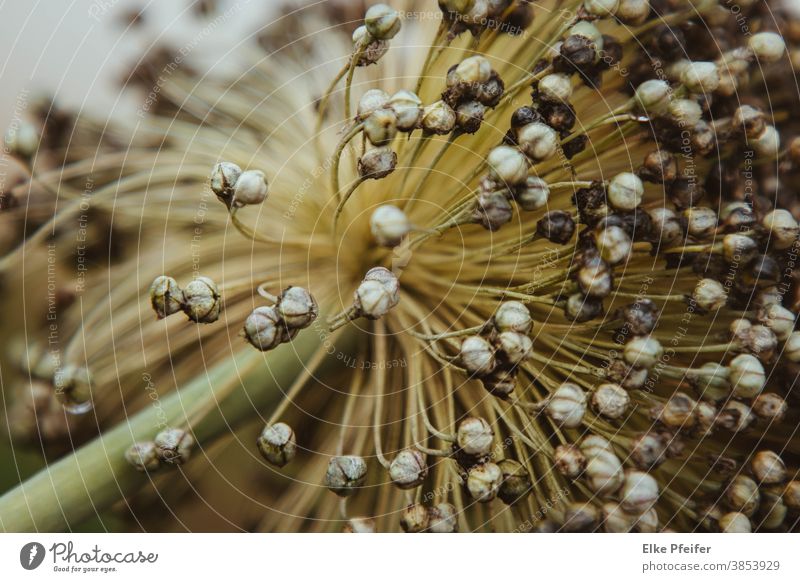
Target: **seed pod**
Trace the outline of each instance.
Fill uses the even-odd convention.
[[[370,143],[376,146],[386,146],[393,140],[397,133],[397,117],[394,111],[385,108],[374,111],[364,122],[363,131]]]
[[[220,296],[216,284],[209,277],[199,276],[190,282],[183,291],[184,301],[182,308],[187,317],[191,320],[198,323],[213,323],[218,319],[220,312]]]
[[[765,216],[761,221],[761,225],[769,231],[769,240],[771,245],[779,250],[787,249],[793,245],[800,231],[800,227],[790,212],[781,208],[777,208]]]
[[[396,36],[400,30],[401,26],[400,16],[398,12],[385,4],[375,4],[368,9],[366,13],[364,22],[368,32],[376,39],[381,40],[388,40]]]
[[[757,358],[749,354],[740,354],[733,359],[728,365],[728,376],[732,389],[733,395],[740,398],[752,398],[758,395],[763,389],[766,382],[766,375],[762,364]]]
[[[497,397],[502,398],[509,396],[516,389],[516,381],[517,369],[515,366],[505,364],[497,367],[489,374],[480,378],[483,385],[486,390]]]
[[[783,398],[777,394],[773,393],[762,393],[753,400],[752,407],[753,413],[761,419],[766,421],[778,423],[782,420],[788,410],[788,406]]]
[[[232,205],[240,207],[246,205],[253,205],[260,204],[267,198],[268,192],[268,184],[265,174],[259,170],[248,170],[241,173],[234,187],[233,198]]]
[[[651,221],[651,225],[654,236],[654,241],[665,247],[669,247],[682,238],[683,234],[679,219],[674,211],[668,208],[654,208],[646,211]]]
[[[588,14],[601,18],[608,18],[614,15],[618,8],[619,0],[584,0],[583,7]]]
[[[557,424],[564,428],[575,428],[581,425],[586,410],[587,402],[586,396],[582,389],[576,384],[565,382],[558,387],[548,398],[545,410],[549,417]]]
[[[666,459],[667,445],[665,437],[651,432],[646,432],[636,437],[633,441],[630,452],[630,458],[637,467],[643,470],[650,470],[655,468],[661,464]]]
[[[627,513],[618,502],[607,502],[602,506],[602,511],[604,530],[608,533],[627,533],[633,531],[637,521],[637,516]]]
[[[620,386],[616,384],[604,383],[597,387],[592,397],[592,404],[593,408],[597,414],[606,418],[614,420],[618,419],[624,416],[630,403],[630,398],[627,392]]]
[[[694,290],[692,296],[692,300],[696,303],[698,307],[707,311],[717,311],[723,307],[727,301],[727,294],[725,289],[722,284],[713,279],[706,278],[699,281]]]
[[[266,461],[278,467],[282,467],[292,461],[296,454],[296,439],[295,434],[291,427],[284,423],[277,423],[272,425],[267,425],[262,431],[257,440],[257,444],[259,451]]]
[[[357,120],[364,121],[370,117],[374,112],[389,106],[390,98],[386,92],[378,89],[370,89],[362,95],[357,106]]]
[[[582,292],[589,296],[600,298],[606,297],[612,292],[613,280],[611,268],[602,259],[598,254],[591,253],[584,259],[576,277],[579,286]]]
[[[392,96],[387,105],[395,112],[397,119],[397,130],[403,132],[408,132],[412,131],[418,127],[421,121],[423,113],[422,102],[420,98],[413,92],[406,90],[400,90]]]
[[[761,110],[749,105],[742,105],[734,111],[731,120],[731,124],[734,129],[739,130],[749,139],[754,139],[762,133],[766,127],[766,118],[764,114]]]
[[[699,396],[704,399],[714,401],[720,401],[726,399],[729,395],[731,391],[728,368],[712,361],[701,365],[699,373],[687,372],[687,379],[697,391]]]
[[[167,428],[158,433],[154,440],[157,454],[160,460],[171,465],[181,465],[188,461],[195,443],[195,441],[191,434],[182,429],[176,428]]]
[[[702,109],[695,99],[675,99],[669,103],[667,112],[669,116],[679,128],[693,128],[702,120]]]
[[[139,442],[134,444],[125,451],[125,460],[138,471],[143,472],[151,472],[160,468],[160,460],[157,453],[157,448],[153,442]]]
[[[788,510],[781,496],[772,492],[765,492],[763,500],[758,514],[759,516],[757,528],[761,529],[774,530],[780,528],[783,524],[787,515]]]
[[[411,489],[421,484],[427,476],[428,470],[424,455],[416,449],[406,449],[399,452],[390,464],[389,471],[390,477],[394,483],[401,489]]]
[[[485,57],[478,55],[467,58],[460,62],[454,70],[451,78],[448,78],[448,86],[461,83],[468,84],[481,84],[488,81],[492,72],[492,66]]]
[[[17,122],[6,130],[4,137],[4,144],[9,153],[27,159],[32,158],[36,153],[39,147],[40,141],[40,136],[38,131],[32,123],[22,120],[17,120]]]
[[[638,207],[641,204],[644,193],[644,187],[640,178],[633,173],[623,172],[613,177],[609,183],[607,188],[608,200],[613,207],[620,210],[631,211]]]
[[[592,320],[602,314],[603,306],[601,299],[585,296],[580,293],[576,293],[569,297],[565,306],[565,316],[569,319],[577,323],[581,323]]]
[[[490,342],[481,336],[475,335],[467,337],[463,340],[460,351],[460,362],[470,375],[484,376],[492,372],[496,366],[495,351]]]
[[[569,533],[592,532],[596,527],[600,518],[600,513],[597,508],[590,503],[580,503],[572,502],[567,504],[564,510],[564,522],[561,529],[565,532]]]
[[[397,155],[394,151],[387,147],[381,148],[374,148],[364,154],[358,161],[358,171],[361,178],[368,179],[381,179],[389,175],[395,170],[397,163]]]
[[[497,496],[502,482],[503,476],[502,472],[496,463],[487,462],[470,468],[467,477],[467,488],[472,498],[476,501],[483,503],[490,502]]]
[[[358,517],[349,519],[343,528],[342,533],[375,533],[376,529],[375,519],[369,518]]]
[[[610,495],[618,490],[624,481],[624,475],[621,463],[607,440],[597,435],[590,435],[581,441],[580,448],[587,460],[585,475],[592,490],[599,495]]]
[[[456,114],[456,124],[463,133],[470,134],[474,134],[479,130],[483,120],[486,108],[483,104],[477,101],[469,101],[460,104],[455,110]]]
[[[233,195],[235,185],[242,173],[241,168],[236,164],[229,162],[219,162],[213,168],[210,177],[210,188],[221,200],[229,201]]]
[[[367,469],[366,461],[362,457],[350,455],[332,457],[329,462],[325,477],[325,484],[332,492],[341,497],[346,497],[351,495],[363,486],[366,477]]]
[[[419,533],[428,529],[430,522],[430,518],[428,510],[425,506],[419,503],[414,503],[406,507],[403,511],[400,518],[400,525],[404,532],[409,533]]]
[[[662,358],[664,352],[663,348],[658,340],[649,335],[647,336],[641,336],[632,338],[625,346],[624,353],[624,358],[627,363],[634,366],[650,369]]]
[[[457,432],[457,445],[462,451],[471,456],[478,457],[484,457],[490,454],[494,438],[494,434],[492,428],[484,419],[475,417],[468,417],[459,424]]]
[[[677,178],[678,168],[676,160],[673,154],[664,150],[658,149],[646,154],[642,165],[638,172],[640,178],[648,182],[670,184]]]
[[[688,430],[695,426],[696,422],[695,413],[697,403],[691,398],[683,392],[675,392],[663,406],[658,416],[658,420],[668,427],[674,429],[683,429]]]
[[[587,463],[587,459],[578,447],[571,444],[559,445],[554,449],[554,463],[557,471],[562,475],[570,479],[576,479],[585,471]]]
[[[741,202],[734,202],[723,207],[720,213],[720,222],[725,225],[729,231],[741,231],[746,230],[756,224],[756,218],[754,213],[752,207],[745,203]]]
[[[636,368],[627,364],[623,359],[613,359],[610,363],[605,372],[605,378],[612,382],[620,385],[627,390],[634,390],[641,389],[647,380],[648,376],[648,370],[641,368]]]
[[[627,260],[631,253],[632,247],[632,243],[629,237],[623,229],[617,226],[609,226],[595,233],[595,243],[603,259],[611,265],[619,264]]]
[[[700,61],[688,64],[682,72],[681,77],[681,81],[692,93],[709,94],[716,90],[720,83],[720,75],[719,70],[716,64],[712,62]]]
[[[546,101],[558,103],[568,103],[572,95],[572,85],[570,77],[562,73],[555,73],[544,76],[539,82],[537,86],[538,94],[540,98]]]
[[[744,514],[733,512],[723,515],[719,520],[719,525],[721,533],[752,533],[752,528],[750,520]]]
[[[290,286],[280,294],[275,307],[284,324],[290,329],[303,329],[311,325],[318,315],[318,307],[316,302],[312,295],[304,288],[295,286]]]
[[[774,32],[760,32],[750,37],[748,41],[748,46],[758,60],[764,63],[771,63],[780,60],[785,52],[786,48],[784,39],[778,34]]]
[[[288,332],[282,323],[281,319],[274,306],[263,306],[255,309],[247,318],[244,325],[244,335],[247,340],[252,346],[261,351],[268,351],[273,349],[283,342],[289,339]]]
[[[393,293],[392,285],[378,280],[365,278],[357,289],[354,295],[354,305],[358,314],[370,319],[378,319],[384,316],[394,307],[399,303],[399,295],[396,290]],[[397,279],[390,271],[386,271],[393,277],[396,285]]]
[[[567,38],[574,36],[577,36],[588,40],[593,44],[596,53],[595,58],[595,62],[599,57],[599,53],[604,49],[604,37],[597,27],[593,23],[586,20],[580,20],[572,26],[566,34]],[[608,0],[599,0],[602,1],[610,1]]]
[[[672,90],[668,83],[662,80],[653,79],[644,82],[638,86],[635,92],[635,99],[640,109],[647,114],[659,115],[665,112],[668,106]]]
[[[755,419],[755,417],[750,408],[742,402],[732,400],[725,403],[718,414],[716,422],[717,427],[734,432],[741,432],[749,428]]]
[[[575,231],[575,223],[573,218],[567,211],[555,210],[547,213],[537,222],[537,234],[548,240],[557,244],[565,244],[570,241]]]
[[[727,234],[723,239],[723,255],[726,261],[733,263],[748,262],[758,254],[758,247],[756,242],[751,238],[745,235],[733,234]]]
[[[637,26],[643,24],[650,14],[650,0],[620,0],[615,14],[616,18],[625,24],[631,26]]]
[[[800,509],[800,481],[794,479],[787,484],[783,491],[783,500],[786,505],[793,510],[797,510]]]
[[[498,349],[504,360],[511,364],[519,364],[529,358],[533,350],[533,341],[526,335],[513,331],[506,331],[499,334],[496,342]]]
[[[658,500],[659,496],[659,487],[657,481],[649,474],[641,471],[633,470],[628,470],[625,474],[625,481],[620,495],[622,508],[628,512],[635,515],[640,515],[650,510]]]
[[[772,451],[766,450],[756,453],[751,462],[751,468],[755,476],[759,483],[769,485],[778,484],[784,482],[787,477],[786,467],[779,455]]]
[[[625,329],[631,334],[635,336],[644,336],[649,334],[655,329],[659,316],[659,310],[655,303],[650,299],[642,298],[631,304],[627,305],[620,310],[620,315],[624,322]]]
[[[486,229],[492,232],[499,230],[502,226],[508,223],[513,217],[513,210],[506,196],[503,192],[481,192],[478,197],[473,216],[474,223],[480,224]]]
[[[758,315],[758,320],[774,332],[778,340],[783,341],[787,340],[795,328],[796,317],[794,313],[779,304],[773,304],[759,310]]]
[[[528,176],[525,181],[516,188],[514,192],[514,199],[521,208],[526,211],[534,211],[546,205],[548,201],[550,193],[548,184],[543,180],[535,176]]]
[[[510,459],[504,459],[497,464],[502,473],[502,482],[497,496],[506,504],[511,505],[522,499],[531,491],[532,487],[531,479],[529,473],[521,463]]]
[[[56,398],[67,413],[79,415],[88,412],[93,407],[92,396],[92,378],[88,368],[72,365],[67,365],[62,368],[56,368],[53,378]]]
[[[700,207],[692,207],[683,211],[682,217],[686,230],[687,234],[697,239],[704,239],[715,234],[718,217],[716,212],[710,208]]]
[[[454,129],[456,122],[456,113],[448,104],[440,100],[425,108],[423,113],[422,124],[424,131],[430,134],[443,135],[450,133]]]
[[[501,303],[493,317],[494,326],[500,332],[512,331],[528,335],[530,332],[533,324],[528,308],[522,303],[518,301],[506,301]]]
[[[411,224],[405,213],[396,206],[387,204],[377,207],[373,212],[370,219],[370,226],[371,232],[377,243],[382,246],[390,248],[397,246],[411,230]]]
[[[750,142],[751,145],[758,158],[775,158],[780,152],[780,135],[774,126],[768,125],[761,134]]]
[[[491,150],[487,158],[487,162],[491,176],[505,186],[513,186],[519,184],[527,179],[528,163],[524,154],[517,149],[509,146],[498,146]]]
[[[743,515],[752,516],[758,508],[760,501],[760,493],[757,483],[750,478],[744,475],[736,475],[727,486],[724,493],[724,501],[726,506],[732,510],[743,513]]]
[[[177,283],[173,278],[163,275],[156,278],[151,285],[149,293],[152,306],[157,315],[158,319],[162,319],[177,312],[181,311],[184,299],[183,292]]]
[[[557,151],[559,139],[554,129],[540,122],[534,122],[517,129],[517,142],[521,150],[535,163],[544,161],[552,157]]]
[[[505,91],[505,85],[502,79],[497,73],[493,71],[491,77],[486,83],[480,84],[475,88],[475,97],[480,103],[486,107],[493,107],[497,106]]]
[[[428,509],[429,517],[429,532],[434,533],[453,533],[458,531],[457,510],[451,503],[440,503]]]

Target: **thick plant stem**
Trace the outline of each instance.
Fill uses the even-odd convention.
[[[217,365],[181,389],[161,398],[161,408],[150,406],[96,438],[73,453],[44,469],[0,498],[0,529],[6,532],[52,532],[66,530],[97,514],[121,499],[133,494],[150,480],[175,469],[164,468],[153,474],[139,473],[125,461],[124,452],[133,442],[152,439],[165,424],[184,425],[194,409],[204,403],[213,402],[234,382],[242,385],[191,428],[197,442],[196,457],[217,438],[278,403],[295,377],[302,372],[304,364],[320,349],[348,351],[353,333],[336,335],[337,342],[325,335],[329,343],[323,348],[323,337],[313,329],[308,329],[294,340],[265,355],[248,347],[226,361]],[[335,352],[322,365],[337,364]]]

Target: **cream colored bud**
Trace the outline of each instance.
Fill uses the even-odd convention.
[[[550,192],[548,184],[541,178],[534,176],[528,176],[523,184],[521,184],[514,194],[517,203],[524,211],[534,211],[546,205],[549,199]]]
[[[619,385],[610,383],[605,383],[598,386],[592,396],[592,404],[593,408],[597,414],[606,418],[614,420],[622,418],[626,413],[630,403],[630,398],[627,392]]]
[[[8,128],[4,136],[4,142],[5,146],[10,153],[25,158],[32,158],[39,148],[40,138],[39,133],[34,125],[26,121],[19,121],[15,124]]]
[[[502,352],[503,357],[511,364],[518,364],[529,358],[533,350],[533,343],[530,337],[522,333],[511,331],[506,331],[499,334],[497,340],[498,349]]]
[[[602,509],[604,530],[608,533],[627,533],[633,531],[637,521],[637,516],[626,512],[619,503],[613,502],[608,502],[603,505]]]
[[[794,510],[800,510],[800,481],[794,480],[787,484],[783,491],[783,499],[785,504],[790,508]]]
[[[716,212],[710,208],[702,207],[691,207],[682,212],[686,225],[686,230],[689,235],[698,239],[703,239],[714,234],[718,224],[718,216]]]
[[[561,73],[554,73],[545,76],[538,82],[538,89],[540,97],[546,101],[558,103],[567,103],[572,95],[572,82],[568,75]]]
[[[358,161],[358,172],[361,177],[367,179],[381,179],[389,175],[395,170],[397,163],[397,155],[390,147],[382,147],[380,148],[374,148],[366,152]]]
[[[428,509],[429,517],[429,531],[432,533],[453,533],[458,530],[457,509],[451,503],[440,503]]]
[[[428,529],[430,522],[430,515],[428,509],[420,503],[414,503],[404,508],[400,518],[400,525],[404,532],[409,533],[418,533],[423,532]]]
[[[760,32],[750,37],[748,44],[750,49],[759,61],[766,63],[776,62],[782,58],[786,50],[785,42],[779,33],[772,32]]]
[[[213,323],[218,319],[220,311],[220,305],[221,301],[218,289],[214,281],[207,277],[201,276],[196,278],[186,285],[183,293],[184,297],[183,310],[189,319],[198,323]]]
[[[388,104],[391,109],[395,112],[397,119],[397,129],[402,132],[407,132],[412,131],[418,127],[421,121],[423,113],[422,102],[420,98],[413,92],[406,90],[400,90],[391,97]]]
[[[637,26],[644,23],[650,14],[650,0],[620,0],[616,12],[616,17],[622,22],[630,26]]]
[[[741,398],[752,398],[758,395],[763,389],[766,382],[766,375],[762,364],[756,357],[750,354],[740,354],[733,359],[728,365],[728,379],[732,387],[732,392],[734,396]]]
[[[630,470],[625,472],[625,479],[620,496],[622,508],[626,511],[636,515],[640,515],[650,510],[658,500],[659,496],[659,487],[657,481],[650,474],[636,470]]]
[[[734,477],[725,489],[724,496],[724,501],[727,507],[748,516],[752,516],[758,508],[760,501],[760,492],[757,483],[749,477],[739,474]]]
[[[751,467],[757,481],[762,484],[769,485],[778,484],[784,482],[787,477],[787,472],[786,467],[779,455],[772,451],[766,450],[756,453],[751,462]]]
[[[343,528],[342,533],[375,533],[376,529],[376,524],[374,519],[370,518],[357,517],[349,519]]]
[[[675,121],[680,127],[691,128],[695,127],[702,118],[702,109],[698,103],[692,99],[675,99],[669,104],[668,113],[671,119]]]
[[[181,465],[188,461],[195,444],[195,441],[191,434],[182,429],[176,428],[167,428],[158,433],[154,439],[154,443],[159,459],[167,464],[176,465]]]
[[[470,417],[463,420],[459,425],[457,431],[457,444],[459,448],[469,455],[482,457],[490,454],[492,448],[494,437],[494,433],[490,425],[482,418]]]
[[[316,302],[313,296],[304,288],[295,286],[291,286],[282,292],[275,307],[283,323],[290,329],[303,329],[308,327],[317,318],[319,310]]]
[[[268,184],[265,174],[259,170],[248,170],[241,173],[234,187],[233,204],[237,206],[261,204],[267,197],[268,193]]]
[[[783,352],[782,352],[785,357],[791,361],[796,363],[800,363],[800,332],[791,332],[788,336],[785,341]]]
[[[514,331],[524,334],[528,334],[531,330],[533,323],[528,308],[522,303],[518,301],[504,301],[498,308],[494,316],[494,325],[497,330],[501,332],[506,331]]]
[[[759,109],[749,105],[742,105],[735,110],[731,120],[731,124],[734,129],[743,131],[745,135],[748,139],[754,139],[761,135],[766,127],[766,115]]]
[[[363,131],[370,143],[376,146],[384,146],[389,144],[395,137],[397,133],[397,117],[394,111],[390,109],[380,109],[373,112],[364,122]]]
[[[516,148],[502,145],[494,148],[490,152],[487,158],[487,162],[491,176],[505,186],[514,186],[523,182],[527,179],[528,163],[525,155]]]
[[[296,455],[296,439],[295,434],[291,427],[284,423],[277,423],[272,425],[267,425],[262,431],[258,438],[257,443],[258,448],[263,458],[276,467],[282,467],[289,463]]]
[[[780,140],[780,134],[774,126],[768,125],[759,136],[749,141],[749,143],[759,158],[775,158],[780,152],[781,141]]]
[[[486,83],[490,78],[492,71],[491,63],[484,57],[479,55],[475,55],[467,58],[460,62],[454,71],[451,78],[454,83],[481,84]]]
[[[607,189],[608,199],[611,205],[615,208],[621,210],[631,211],[635,209],[641,204],[644,193],[644,186],[641,179],[633,173],[627,172],[623,172],[613,177],[609,183]]]
[[[396,36],[401,27],[400,15],[396,10],[384,4],[375,4],[368,9],[366,13],[364,22],[368,32],[376,39],[381,40],[388,40]]]
[[[603,259],[611,265],[616,265],[625,262],[630,256],[632,249],[632,243],[629,236],[621,227],[615,226],[609,226],[595,233],[595,243]]]
[[[727,302],[727,293],[722,284],[713,279],[706,278],[699,281],[692,294],[692,298],[697,305],[702,309],[709,311],[716,311],[722,308]]]
[[[497,495],[501,486],[503,477],[501,469],[495,463],[487,462],[470,468],[467,477],[467,488],[472,498],[476,501],[483,503],[492,501]]]
[[[554,449],[554,463],[557,470],[561,475],[571,479],[576,479],[582,474],[586,467],[587,463],[587,459],[578,447],[571,444],[559,445]]]
[[[449,133],[454,129],[456,122],[456,113],[448,104],[443,101],[438,101],[424,108],[422,123],[423,130],[428,133],[438,135],[444,135]]]
[[[229,162],[219,162],[213,168],[210,177],[210,188],[218,197],[228,200],[233,194],[234,188],[242,172],[241,168],[236,164]]]
[[[695,93],[709,94],[716,90],[720,83],[720,76],[719,69],[715,63],[706,61],[696,61],[686,66],[681,76],[681,80],[688,90]]]
[[[460,351],[460,360],[462,365],[470,375],[476,375],[481,376],[489,374],[493,371],[496,365],[495,351],[489,340],[477,335],[467,337],[463,340]]]
[[[125,460],[138,471],[143,472],[151,472],[160,468],[161,464],[158,454],[157,448],[153,442],[139,442],[134,444],[125,451]]]
[[[586,395],[578,385],[571,383],[562,383],[548,398],[545,410],[548,415],[555,423],[564,428],[575,428],[581,425],[587,406],[587,399]]]
[[[745,514],[733,512],[722,516],[719,521],[719,526],[722,533],[752,533],[752,526],[750,521]]]
[[[287,333],[276,310],[273,306],[263,306],[255,309],[247,318],[244,325],[244,336],[251,345],[257,349],[263,351],[267,351],[272,350],[287,339]]]
[[[365,278],[356,290],[354,298],[354,306],[359,314],[370,319],[378,319],[384,316],[394,307],[399,303],[399,294],[396,289],[397,278],[391,272],[387,271],[394,279],[394,283],[375,280]]]
[[[350,496],[363,486],[367,471],[367,466],[366,462],[362,457],[351,455],[339,456],[330,458],[325,477],[325,484],[332,492],[341,497]]]
[[[584,0],[583,5],[584,8],[588,14],[601,18],[607,18],[614,15],[618,8],[619,0]]]
[[[424,481],[428,473],[428,468],[424,456],[418,449],[410,449],[401,450],[392,461],[389,468],[389,475],[395,485],[402,489],[410,489],[418,486]]]
[[[723,239],[723,255],[726,261],[739,263],[742,259],[748,259],[754,255],[758,250],[758,246],[756,242],[748,236],[739,234],[727,234]]]
[[[719,401],[727,398],[731,390],[728,368],[718,363],[712,362],[708,362],[700,366],[699,372],[688,372],[687,379],[697,391],[700,396],[705,399],[715,401]]]
[[[400,244],[412,228],[410,221],[404,212],[399,208],[393,205],[381,205],[374,210],[370,219],[370,226],[371,232],[377,243],[382,246],[391,248]]]
[[[621,462],[614,452],[609,442],[605,439],[596,435],[593,435],[582,440],[580,447],[587,460],[585,475],[588,480],[590,488],[599,495],[610,495],[617,491],[622,485],[624,481],[624,474]]]
[[[370,117],[374,112],[389,106],[390,98],[386,92],[378,89],[370,89],[363,94],[358,103],[357,108],[357,117],[359,121],[364,121]]]
[[[177,312],[181,311],[184,299],[183,292],[177,283],[173,278],[163,275],[156,278],[151,285],[150,290],[150,296],[151,304],[159,319],[162,319]]]
[[[603,49],[604,45],[603,36],[597,26],[587,20],[580,20],[570,28],[565,34],[565,38],[572,36],[577,36],[585,38],[592,42],[595,48],[596,58],[599,58],[599,54]]]
[[[651,219],[652,229],[657,241],[660,241],[661,245],[667,247],[672,245],[684,235],[677,215],[674,210],[663,207],[652,208],[646,211]]]
[[[788,406],[784,398],[775,393],[763,393],[754,399],[752,406],[753,413],[762,419],[771,422],[780,422],[783,418],[788,410]]]
[[[791,247],[797,239],[800,232],[800,226],[791,213],[783,209],[776,209],[767,214],[760,223],[766,228],[769,233],[769,241],[772,246],[780,251]]]
[[[658,340],[653,337],[648,335],[635,337],[628,341],[624,349],[624,358],[627,363],[631,365],[648,369],[652,368],[661,358],[664,352],[663,348]]]
[[[696,425],[696,414],[697,402],[682,392],[677,392],[671,396],[663,406],[658,417],[659,420],[666,426],[673,429],[690,429]]]
[[[559,141],[558,135],[552,128],[545,124],[540,122],[533,122],[522,127],[517,130],[517,141],[521,150],[535,163],[544,161],[554,156],[557,150]]]
[[[644,82],[637,87],[635,94],[635,98],[641,110],[645,113],[658,115],[666,112],[669,104],[671,93],[671,89],[669,85],[666,81],[656,79],[652,79]]]

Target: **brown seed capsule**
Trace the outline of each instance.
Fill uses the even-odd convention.
[[[512,364],[503,364],[498,366],[489,374],[480,378],[485,390],[500,398],[508,397],[516,388],[517,367]]]
[[[658,308],[652,300],[644,298],[634,303],[627,305],[621,309],[620,314],[628,334],[635,336],[644,336],[649,334],[655,329],[660,313]]]
[[[794,480],[789,482],[783,490],[783,500],[786,505],[793,510],[800,510],[800,481]]]
[[[157,315],[158,319],[162,319],[177,312],[181,311],[184,298],[183,292],[177,283],[173,278],[163,275],[156,278],[151,285],[150,290],[150,298],[152,306]]]
[[[210,180],[210,188],[219,198],[225,201],[231,200],[233,196],[234,188],[242,172],[241,168],[237,165],[229,162],[220,162],[214,166],[211,173]]]
[[[697,403],[685,393],[681,392],[677,392],[670,397],[661,410],[658,419],[667,427],[675,429],[690,429],[695,426],[696,422],[695,413]]]
[[[191,434],[179,428],[167,428],[156,435],[154,442],[159,459],[167,464],[176,465],[182,465],[188,460],[195,444],[195,441]]]
[[[581,291],[586,295],[599,298],[607,297],[611,292],[613,284],[613,280],[612,271],[608,264],[597,254],[591,254],[583,260],[576,278]]]
[[[504,331],[498,335],[496,342],[499,354],[508,363],[516,365],[526,360],[531,355],[533,348],[533,342],[529,336],[513,331]]]
[[[731,480],[726,488],[724,494],[724,501],[727,507],[748,516],[752,516],[758,507],[760,502],[760,493],[757,483],[745,475],[738,475]]]
[[[129,464],[133,466],[137,471],[144,472],[149,472],[157,470],[161,464],[156,446],[153,442],[139,442],[132,445],[125,451],[125,457]]]
[[[580,293],[575,293],[569,297],[564,307],[565,315],[567,318],[577,323],[581,323],[592,320],[602,314],[603,310],[603,304],[601,299],[585,296]]]
[[[633,441],[630,452],[630,457],[634,464],[641,469],[646,470],[652,469],[660,465],[666,459],[667,445],[665,437],[651,432],[647,432],[636,437]]]
[[[220,310],[220,297],[218,289],[214,281],[207,277],[200,276],[191,281],[184,290],[184,302],[182,306],[184,312],[190,320],[200,323],[206,324],[215,322],[219,318]]]
[[[605,383],[598,386],[592,396],[592,406],[596,413],[599,415],[612,420],[621,419],[626,413],[630,402],[630,398],[627,392],[619,385],[610,383]]]
[[[513,218],[513,208],[503,192],[481,192],[478,196],[476,205],[473,216],[474,222],[482,226],[489,231],[494,232],[498,230]]]
[[[734,432],[740,432],[749,428],[755,419],[755,416],[750,408],[741,402],[730,399],[721,409],[717,417],[716,424],[717,427]]]
[[[762,393],[753,400],[752,409],[756,416],[764,420],[777,423],[781,421],[788,410],[788,406],[784,398],[774,393]]]
[[[568,478],[575,479],[579,477],[586,469],[587,459],[576,445],[567,444],[557,446],[554,452],[554,464],[559,473]]]
[[[454,129],[456,122],[456,114],[450,106],[443,101],[438,101],[431,105],[425,107],[422,120],[422,127],[426,133],[438,135],[444,135],[449,133]]]
[[[409,533],[419,533],[428,529],[430,522],[429,510],[423,505],[419,503],[415,503],[407,506],[401,513],[400,524],[404,532]]]
[[[620,385],[627,390],[636,390],[642,388],[647,380],[648,376],[648,370],[643,368],[638,368],[631,366],[621,359],[613,359],[605,371],[605,378],[609,381]]]
[[[505,503],[509,505],[513,504],[523,498],[531,491],[532,485],[529,473],[521,463],[510,459],[504,459],[497,464],[502,473],[502,482],[497,496]]]
[[[658,183],[664,183],[668,184],[674,181],[678,175],[678,167],[675,158],[671,153],[661,149],[657,149],[647,154],[638,173],[641,179],[649,182]]]
[[[459,105],[456,109],[456,124],[461,131],[467,134],[474,134],[480,129],[486,109],[484,105],[477,101],[469,101]]]
[[[395,170],[397,163],[397,155],[394,151],[387,147],[374,148],[365,153],[358,161],[358,170],[359,174],[362,178],[379,179],[386,177]]]
[[[731,119],[731,125],[735,130],[740,131],[749,139],[754,139],[762,133],[766,127],[766,117],[762,111],[749,105],[743,105],[736,109]]]
[[[390,464],[389,471],[390,477],[396,486],[402,489],[410,489],[418,486],[425,480],[428,470],[424,455],[419,451],[415,449],[406,449],[399,452]]]
[[[779,455],[772,451],[767,450],[756,453],[751,462],[751,468],[757,480],[763,484],[769,485],[781,483],[787,479],[787,473],[785,465]]]
[[[780,528],[783,524],[788,513],[788,509],[780,495],[769,491],[764,493],[756,522],[758,529],[774,530]]]
[[[575,231],[575,223],[571,215],[564,211],[556,210],[547,213],[537,223],[537,234],[550,241],[559,244],[565,244],[571,240]]]
[[[325,484],[332,492],[341,497],[346,497],[351,495],[363,486],[366,477],[367,469],[366,461],[362,457],[350,455],[338,456],[330,458],[325,477]]]
[[[467,477],[467,487],[470,494],[474,500],[483,503],[491,501],[497,496],[502,482],[503,475],[498,465],[488,462],[470,468]]]
[[[594,530],[599,520],[600,514],[597,508],[589,503],[568,503],[564,511],[564,522],[562,526],[562,530],[569,533],[590,532]]]
[[[277,423],[275,424],[266,426],[258,437],[257,444],[260,454],[270,463],[278,467],[282,467],[289,463],[295,456],[296,452],[296,440],[294,432],[291,427],[284,423]]]

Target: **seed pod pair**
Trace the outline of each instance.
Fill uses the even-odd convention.
[[[230,207],[240,207],[246,205],[256,205],[261,203],[268,197],[268,184],[265,174],[259,170],[250,170],[244,171],[236,164],[229,162],[220,162],[213,167],[210,178],[210,187],[220,200]]]
[[[384,316],[399,303],[399,282],[396,275],[384,267],[376,267],[369,270],[354,294],[354,307],[356,316],[362,316],[374,320]]]
[[[313,296],[304,287],[290,286],[284,290],[278,298],[276,305],[258,307],[246,318],[243,330],[245,338],[252,346],[261,351],[269,351],[281,344],[292,340],[300,330],[306,328],[314,322],[318,315],[318,306]]]

